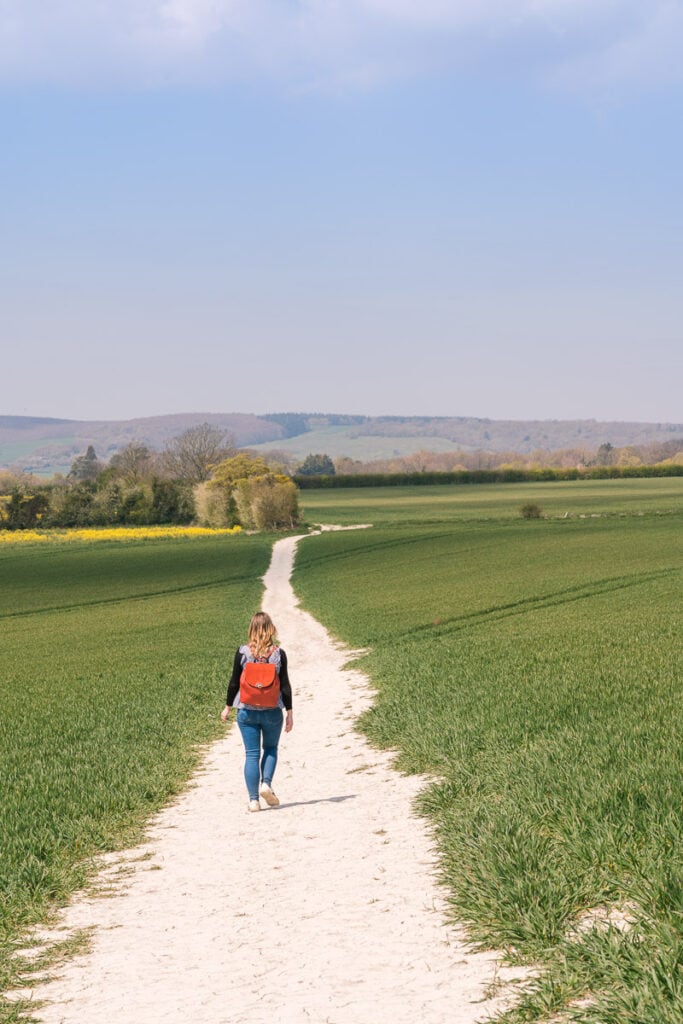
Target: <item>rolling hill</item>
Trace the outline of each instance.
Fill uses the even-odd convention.
[[[238,446],[261,450],[278,450],[298,461],[310,452],[325,452],[334,458],[342,456],[365,460],[412,454],[416,451],[516,451],[524,454],[541,448],[550,451],[571,447],[594,449],[605,442],[617,446],[654,443],[683,437],[683,423],[606,422],[595,420],[498,420],[468,417],[378,417],[301,413],[240,414],[188,413],[117,421],[93,421],[0,415],[0,468],[15,468],[42,475],[68,471],[73,459],[92,445],[103,462],[134,439],[154,449],[162,449],[170,439],[197,424],[208,423],[230,434]]]

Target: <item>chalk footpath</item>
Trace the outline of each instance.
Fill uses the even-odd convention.
[[[152,821],[145,846],[108,858],[102,880],[113,888],[108,897],[78,897],[65,913],[55,938],[76,928],[93,927],[91,951],[59,968],[58,978],[33,990],[32,999],[48,1001],[35,1015],[45,1024],[269,1024],[280,1022],[328,1024],[469,1024],[486,1019],[498,1004],[484,995],[495,974],[495,956],[471,953],[443,918],[443,895],[434,881],[434,851],[425,825],[410,809],[421,781],[394,773],[390,755],[373,750],[353,731],[352,722],[369,703],[366,679],[345,666],[350,655],[332,642],[321,625],[299,609],[289,582],[297,538],[278,541],[266,578],[265,608],[273,618],[288,656],[294,693],[294,731],[282,737],[274,787],[283,802],[280,808],[247,814],[241,738],[236,727],[212,746],[190,789]]]

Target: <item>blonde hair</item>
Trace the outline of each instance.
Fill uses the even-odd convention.
[[[249,628],[249,646],[252,652],[255,657],[267,657],[270,653],[272,647],[277,644],[275,627],[270,617],[267,613],[259,611],[252,617]]]

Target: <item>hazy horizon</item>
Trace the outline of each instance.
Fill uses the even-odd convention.
[[[602,424],[630,424],[648,426],[683,427],[683,422],[678,420],[617,420],[598,417],[576,417],[572,418],[552,417],[543,418],[529,417],[508,418],[504,417],[470,416],[411,415],[398,412],[379,414],[353,413],[340,409],[329,410],[277,409],[272,411],[200,410],[182,410],[176,412],[127,417],[104,417],[82,418],[59,416],[8,414],[0,410],[0,420],[4,418],[23,418],[39,421],[43,420],[48,421],[72,423],[123,423],[156,419],[191,418],[200,418],[204,416],[211,418],[242,416],[261,418],[286,415],[294,415],[314,417],[357,416],[371,420],[380,419],[401,420],[458,419],[497,423],[505,422],[532,423],[549,423],[580,422]]]

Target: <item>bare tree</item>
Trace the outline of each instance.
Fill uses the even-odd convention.
[[[138,441],[133,441],[114,455],[109,462],[109,467],[115,471],[117,475],[132,483],[138,483],[150,475],[150,452],[147,446]]]
[[[41,482],[38,478],[24,471],[20,468],[11,468],[6,468],[0,469],[0,495],[9,495],[13,490],[18,490],[24,493],[32,489]]]
[[[212,467],[235,453],[234,439],[225,432],[205,423],[198,426],[190,428],[169,442],[164,452],[164,460],[172,476],[192,484],[202,483],[210,477]]]

